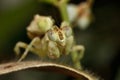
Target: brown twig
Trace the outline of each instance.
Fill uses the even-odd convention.
[[[20,63],[15,62],[11,62],[3,64],[0,65],[0,75],[7,74],[14,72],[15,72],[28,69],[32,69],[32,70],[36,69],[42,71],[52,71],[56,72],[63,73],[72,77],[81,79],[82,80],[99,80],[97,78],[81,70],[77,70],[73,68],[66,66],[58,64],[45,62],[35,61],[27,61],[25,62],[18,62]]]

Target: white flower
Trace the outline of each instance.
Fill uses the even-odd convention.
[[[67,9],[70,22],[73,23],[73,22],[78,25],[79,28],[81,29],[85,29],[89,26],[91,22],[91,18],[92,14],[90,6],[87,2],[81,2],[83,3],[78,4],[80,5],[68,4]]]

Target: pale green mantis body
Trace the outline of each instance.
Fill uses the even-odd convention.
[[[82,59],[84,52],[84,46],[80,45],[75,45],[74,37],[72,31],[72,29],[67,22],[62,22],[61,26],[59,27],[55,26],[54,23],[53,19],[50,17],[35,15],[34,19],[31,23],[27,28],[28,35],[31,40],[32,38],[32,41],[28,44],[27,44],[23,42],[18,42],[15,47],[14,50],[17,55],[20,54],[20,48],[24,48],[25,50],[23,54],[19,60],[17,61],[19,62],[23,60],[25,58],[29,51],[30,51],[40,56],[41,57],[47,57],[51,59],[57,59],[61,57],[61,55],[67,55],[71,54],[71,57],[74,64],[74,67],[78,69],[81,69],[80,60]]]

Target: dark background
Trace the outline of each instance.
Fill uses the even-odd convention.
[[[82,61],[83,66],[87,69],[101,76],[103,79],[108,80],[120,80],[120,3],[116,0],[95,0],[92,10],[94,15],[94,20],[89,27],[85,30],[81,30],[77,27],[74,29],[75,35],[76,40],[78,44],[81,44],[85,46],[86,48],[85,55]],[[40,3],[36,0],[0,0],[0,63],[9,62],[7,61],[13,60],[15,59],[15,55],[13,51],[14,45],[15,47],[16,42],[20,41],[27,42],[27,43],[30,41],[27,36],[26,33],[26,27],[28,26],[34,15],[38,13],[42,15],[52,15],[52,17],[56,20],[56,24],[59,25],[61,21],[60,15],[58,9],[53,6],[46,4]],[[71,0],[70,3],[78,4],[85,0]]]

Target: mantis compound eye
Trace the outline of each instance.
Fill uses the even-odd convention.
[[[47,34],[49,39],[53,41],[56,41],[58,37],[58,35],[51,29],[49,30],[48,30]]]
[[[72,35],[72,31],[71,27],[67,26],[63,26],[65,27],[62,27],[63,32],[65,33],[66,37],[68,37]]]
[[[66,22],[62,22],[61,27],[62,32],[63,31],[66,36],[67,37],[71,36],[72,32],[72,30],[68,23]]]

